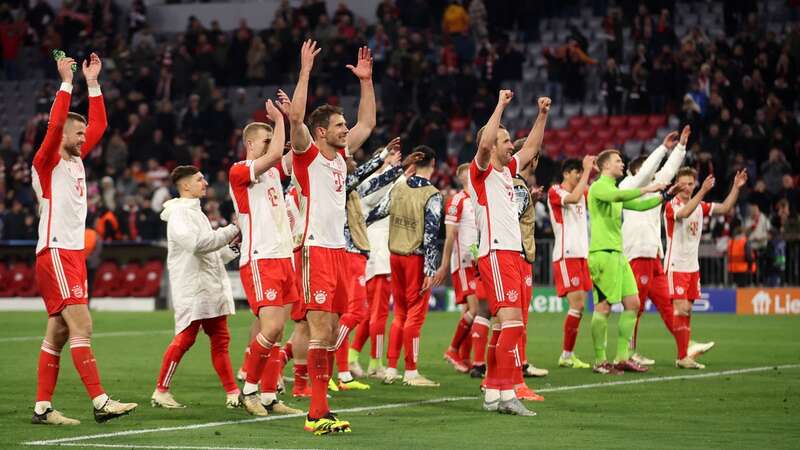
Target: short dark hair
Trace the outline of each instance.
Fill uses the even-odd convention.
[[[436,157],[436,153],[432,148],[425,145],[419,145],[413,149],[413,152],[421,152],[423,155],[421,159],[415,162],[415,167],[426,167],[430,165],[432,161],[434,161]]]
[[[572,159],[567,159],[562,162],[561,170],[561,174],[568,173],[574,170],[581,172],[583,171],[583,166],[582,161],[577,159],[571,158]]]
[[[527,138],[520,138],[514,141],[514,154],[518,153],[522,148],[527,140]]]
[[[315,109],[308,117],[308,123],[312,136],[316,128],[328,128],[331,116],[335,114],[343,115],[343,109],[339,107],[328,104],[324,104]]]
[[[608,149],[602,151],[598,156],[596,162],[598,169],[602,171],[603,165],[609,160],[612,155],[616,154],[622,158],[620,151],[615,149]]]
[[[677,171],[675,179],[677,180],[679,178],[685,176],[690,176],[694,178],[697,178],[698,174],[697,170],[691,167],[687,166],[683,166]]]
[[[68,112],[67,115],[67,119],[77,121],[83,123],[84,125],[88,124],[87,120],[83,115],[73,112]]]
[[[200,171],[197,167],[190,165],[176,166],[171,173],[171,179],[174,185],[176,185],[182,179],[188,176],[192,176]]]
[[[640,169],[647,157],[643,156],[639,156],[631,161],[628,165],[628,168],[631,174],[635,175]]]

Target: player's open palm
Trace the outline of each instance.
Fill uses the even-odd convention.
[[[705,179],[702,184],[701,189],[704,192],[709,192],[714,187],[715,183],[715,177],[712,175],[708,175]]]
[[[284,119],[282,113],[274,103],[271,99],[268,99],[265,104],[265,108],[268,116],[273,122]]]
[[[315,57],[322,49],[317,47],[317,42],[309,39],[304,42],[301,49],[301,70],[308,73],[312,70]]]
[[[686,125],[683,129],[680,136],[680,141],[681,145],[686,146],[687,143],[691,133],[691,129],[689,125]]]
[[[594,168],[595,164],[596,156],[592,155],[585,155],[582,161],[583,172],[591,172]]]
[[[102,68],[102,62],[98,55],[94,52],[90,54],[88,59],[83,61],[82,71],[84,76],[86,80],[95,80],[97,79]]]
[[[413,168],[415,163],[423,159],[424,155],[422,152],[415,152],[407,156],[403,161],[402,165],[407,171],[412,168]]]
[[[679,135],[677,131],[672,131],[666,135],[663,141],[662,145],[664,145],[667,149],[672,150],[676,145],[678,141]]]
[[[744,186],[748,180],[748,176],[745,168],[741,170],[737,172],[734,179],[734,185],[736,188],[740,188]]]
[[[277,93],[278,108],[284,115],[288,115],[291,107],[291,101],[287,94],[283,90],[279,89]]]
[[[359,79],[364,80],[371,79],[372,75],[373,58],[372,57],[371,50],[365,46],[359,48],[358,55],[357,65],[355,66],[349,64],[345,66],[354,73]]]
[[[57,62],[57,69],[61,78],[63,82],[72,83],[73,77],[72,65],[75,64],[75,59],[68,57],[62,57]]]

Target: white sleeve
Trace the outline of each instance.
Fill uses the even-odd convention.
[[[656,170],[665,156],[667,148],[661,145],[649,155],[642,165],[639,171],[634,175],[626,176],[619,185],[619,189],[631,189],[640,188],[646,186],[654,176]]]
[[[672,181],[684,160],[686,149],[684,145],[678,143],[668,158],[664,165],[655,175],[655,183],[661,183],[668,184]]]

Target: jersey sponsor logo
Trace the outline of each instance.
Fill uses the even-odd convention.
[[[640,277],[640,281],[642,285],[647,285],[647,284],[649,281],[649,277],[645,275],[643,275]]]
[[[273,301],[276,299],[277,295],[277,291],[274,289],[268,289],[265,294],[268,301]]]
[[[689,234],[693,237],[697,237],[700,226],[698,221],[691,221],[689,224],[688,228]]]
[[[572,286],[576,287],[579,286],[580,282],[580,278],[578,277],[572,277],[570,281],[571,281]]]
[[[516,302],[519,298],[519,294],[515,289],[514,291],[513,289],[506,292],[506,296],[511,303]]]
[[[314,294],[314,299],[317,304],[324,304],[326,300],[327,296],[327,292],[323,290],[319,290],[321,291],[316,291]]]

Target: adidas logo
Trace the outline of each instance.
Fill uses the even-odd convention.
[[[52,242],[58,242],[57,238],[54,236],[52,240]]]

